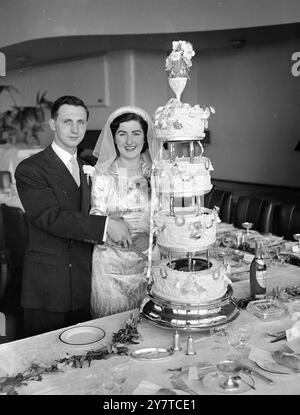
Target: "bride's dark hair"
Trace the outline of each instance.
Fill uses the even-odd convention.
[[[115,135],[121,123],[131,121],[138,121],[140,124],[144,134],[144,144],[141,153],[145,152],[148,148],[148,142],[147,138],[148,126],[147,122],[139,115],[135,113],[131,113],[129,112],[120,115],[114,119],[110,125],[111,131],[114,138],[115,140]],[[119,155],[119,152],[116,145],[114,140],[114,142],[117,154]]]

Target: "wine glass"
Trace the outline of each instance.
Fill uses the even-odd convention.
[[[233,251],[233,258],[234,260],[238,260],[238,263],[235,265],[231,265],[239,268],[242,266],[242,261],[244,257],[244,252],[237,249]]]
[[[105,395],[109,395],[113,393],[115,390],[115,386],[116,386],[114,377],[113,376],[112,372],[108,371],[110,370],[105,370],[102,375],[102,388],[103,392]]]
[[[298,250],[300,253],[300,233],[295,233],[293,236],[294,239],[298,241]]]
[[[240,356],[238,352],[237,347],[240,343],[239,334],[237,330],[235,325],[229,325],[228,330],[228,344],[230,349],[228,354],[227,357],[229,359],[234,360],[239,358]]]
[[[249,352],[249,348],[246,345],[252,336],[253,332],[253,328],[251,324],[242,324],[242,325],[236,327],[239,343],[236,348],[243,356],[248,356]]]
[[[112,368],[112,374],[114,381],[115,384],[119,393],[121,393],[123,390],[123,385],[127,379],[129,367],[127,363],[123,363],[125,364],[120,364]]]
[[[248,235],[250,234],[250,230],[253,226],[253,223],[249,222],[243,222],[242,224],[243,228],[247,229],[246,230],[246,234]]]
[[[290,257],[290,253],[286,250],[284,246],[281,246],[277,248],[276,253],[277,258],[280,260],[280,266],[286,266],[286,262],[289,258]]]

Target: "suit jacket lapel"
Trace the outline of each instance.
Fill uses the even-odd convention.
[[[89,213],[90,208],[91,196],[91,178],[86,175],[83,171],[83,165],[85,164],[81,159],[77,159],[78,161],[79,168],[80,172],[81,188],[81,211],[85,213]]]
[[[77,206],[77,199],[76,194],[79,190],[77,185],[71,174],[67,168],[61,160],[55,153],[50,144],[44,151],[45,156],[48,164],[48,166],[51,170],[51,174],[54,179],[62,190],[64,194],[68,195]]]

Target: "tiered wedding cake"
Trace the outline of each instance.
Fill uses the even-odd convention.
[[[161,257],[155,260],[150,250],[148,271],[149,287],[149,296],[144,301],[141,308],[145,316],[158,324],[168,327],[187,327],[201,329],[222,323],[226,320],[235,318],[238,312],[230,301],[230,281],[223,265],[209,258],[209,249],[216,241],[216,226],[219,221],[218,209],[208,209],[203,206],[203,195],[212,189],[210,173],[213,168],[209,159],[203,156],[203,148],[201,143],[210,113],[215,111],[211,107],[202,109],[197,105],[193,107],[179,100],[187,80],[187,71],[191,65],[191,59],[194,54],[192,47],[187,41],[173,42],[173,50],[166,61],[166,69],[171,71],[169,83],[176,95],[164,106],[157,109],[154,116],[156,135],[161,141],[161,150],[155,162],[151,180],[152,190],[151,237],[155,238]],[[189,156],[179,156],[177,153],[178,146],[188,146]]]

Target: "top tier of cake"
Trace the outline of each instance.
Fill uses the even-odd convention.
[[[174,98],[173,98],[168,101],[166,105],[158,108],[155,112],[154,117],[154,121],[156,136],[163,141],[174,141],[197,140],[202,140],[205,136],[204,130],[207,126],[210,113],[214,110],[211,108],[202,109],[198,104],[192,107],[187,103],[183,103]]]

